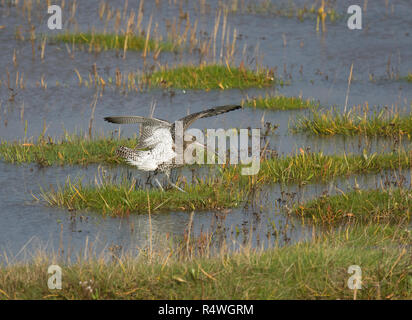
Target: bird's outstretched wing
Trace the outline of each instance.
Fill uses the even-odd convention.
[[[188,129],[195,121],[201,118],[205,118],[214,116],[232,111],[241,108],[241,106],[239,105],[226,105],[224,106],[220,106],[209,109],[195,113],[191,114],[180,119],[178,120],[183,122],[183,127],[184,131]]]
[[[105,117],[104,120],[112,123],[123,124],[133,124],[140,123],[149,125],[160,126],[170,127],[172,125],[167,121],[155,118],[150,118],[139,116],[112,116],[110,117]]]
[[[153,118],[149,118],[138,116],[114,116],[112,117],[106,117],[103,119],[111,123],[124,124],[134,124],[138,123],[142,125],[140,133],[139,141],[135,149],[144,149],[148,148],[150,149],[156,146],[161,140],[162,142],[161,135],[157,134],[159,129],[169,129],[170,132],[171,123],[164,120]]]
[[[159,139],[153,138],[158,136],[155,132],[159,129],[169,128],[174,134],[174,122],[172,125],[169,121],[153,118],[148,118],[140,116],[114,116],[110,117],[105,117],[104,120],[112,123],[123,124],[134,124],[138,123],[142,124],[141,132],[139,142],[135,149],[153,148],[157,144]],[[178,120],[183,122],[183,128],[185,132],[195,121],[201,118],[205,118],[214,116],[242,108],[238,105],[228,105],[224,106],[220,106],[191,114]]]

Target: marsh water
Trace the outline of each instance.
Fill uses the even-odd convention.
[[[227,25],[237,30],[235,64],[244,63],[252,68],[257,64],[274,69],[289,84],[262,89],[232,90],[170,90],[156,89],[137,91],[106,88],[98,99],[94,115],[93,130],[109,135],[119,129],[103,121],[103,117],[116,114],[149,115],[151,105],[156,104],[154,117],[172,120],[209,107],[227,104],[237,104],[247,97],[272,93],[314,99],[324,106],[341,110],[345,107],[350,69],[353,63],[353,80],[350,86],[347,106],[367,105],[410,112],[412,100],[412,84],[400,79],[412,71],[412,1],[383,0],[364,2],[363,30],[350,30],[347,26],[347,8],[353,1],[336,1],[334,8],[342,16],[333,22],[327,22],[327,32],[316,32],[316,18],[308,18],[301,21],[274,13],[252,12],[246,9],[231,10],[227,18]],[[95,91],[94,87],[79,86],[75,68],[86,79],[94,64],[99,73],[115,78],[116,70],[134,72],[144,66],[141,52],[129,51],[123,60],[122,52],[111,50],[96,53],[69,48],[64,44],[46,44],[42,60],[39,51],[40,39],[34,41],[34,57],[32,43],[28,38],[31,24],[35,26],[36,33],[49,35],[67,31],[111,30],[113,23],[106,25],[98,17],[99,0],[76,1],[75,17],[69,20],[70,0],[63,10],[63,31],[54,31],[47,28],[47,8],[33,0],[30,25],[22,7],[22,2],[0,1],[0,136],[2,140],[13,141],[42,134],[59,137],[65,132],[87,132]],[[98,166],[56,166],[41,168],[34,164],[15,165],[0,161],[0,250],[17,260],[30,256],[36,248],[55,251],[62,243],[73,252],[80,252],[87,242],[93,242],[97,251],[116,246],[126,250],[139,250],[146,247],[149,235],[149,219],[147,215],[131,215],[127,217],[106,217],[97,212],[70,212],[64,209],[47,207],[43,202],[33,201],[40,190],[64,184],[67,178],[83,177],[92,181],[98,173]],[[223,211],[195,211],[193,215],[193,235],[210,232],[229,240],[235,250],[253,230],[252,246],[283,245],[312,238],[313,230],[287,214],[285,206],[315,198],[325,193],[334,194],[356,188],[377,188],[383,183],[397,183],[400,174],[406,178],[405,183],[410,185],[411,171],[400,172],[382,172],[377,175],[367,175],[340,178],[326,184],[316,183],[303,186],[291,185],[273,185],[261,190],[250,205]],[[331,154],[373,152],[388,152],[401,143],[405,149],[411,148],[408,141],[395,142],[390,139],[349,137],[324,137],[290,133],[289,126],[295,119],[309,111],[266,111],[245,108],[225,115],[196,121],[195,128],[261,128],[262,120],[278,126],[271,137],[271,147],[280,155],[290,154],[301,148]],[[147,26],[151,15],[158,26],[158,33],[166,33],[166,23],[186,11],[192,21],[198,20],[198,33],[206,37],[212,35],[217,10],[223,3],[216,1],[160,1],[160,5],[147,0],[144,4],[143,26]],[[161,245],[167,234],[178,237],[185,233],[192,212],[183,211],[153,214],[150,221],[153,238]],[[148,57],[145,65],[196,63],[200,60],[197,54],[162,52],[157,61]],[[134,134],[138,128],[123,126],[121,134],[126,137]],[[110,6],[124,10],[124,1],[106,1]],[[139,1],[129,1],[125,11],[138,10]],[[107,168],[108,172],[134,172],[133,168]],[[25,88],[16,85],[16,77],[24,77]],[[293,1],[294,5],[313,4],[317,1]],[[16,39],[17,28],[25,35],[25,40]],[[220,39],[217,43],[217,53],[220,49]],[[287,7],[291,1],[282,1]]]

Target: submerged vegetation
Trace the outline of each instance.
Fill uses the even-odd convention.
[[[412,207],[412,190],[397,188],[398,189],[378,190],[357,190],[344,194],[332,196],[324,196],[299,206],[296,210],[297,214],[303,217],[308,217],[319,223],[339,223],[343,221],[382,222],[386,221],[407,223],[410,219]]]
[[[410,233],[400,226],[378,225],[358,226],[354,225],[314,237],[311,242],[302,242],[286,247],[269,249],[262,251],[246,247],[237,253],[228,254],[224,252],[215,257],[201,256],[188,259],[187,255],[179,256],[179,252],[188,252],[169,249],[163,255],[149,249],[146,254],[121,256],[113,255],[110,262],[102,256],[84,258],[80,255],[78,261],[70,263],[40,256],[29,262],[23,262],[8,266],[0,265],[0,298],[9,299],[220,299],[408,299],[412,298],[411,283],[411,260],[408,247],[412,241]],[[64,279],[61,290],[50,291],[47,286],[49,275],[44,270],[57,261],[62,268]],[[362,290],[352,290],[348,288],[348,268],[352,265],[359,265],[362,269]]]
[[[304,100],[299,97],[290,97],[280,96],[266,95],[265,97],[261,96],[253,98],[247,99],[243,103],[244,106],[263,109],[274,110],[291,110],[311,108],[316,108],[320,105],[318,103],[314,103],[311,99]]]
[[[170,42],[160,41],[156,41],[152,39],[146,39],[146,37],[132,34],[129,35],[115,34],[85,33],[64,33],[52,37],[50,40],[54,43],[66,43],[80,45],[86,45],[94,51],[108,50],[110,49],[133,50],[141,51],[145,50],[156,51],[154,50],[171,51],[176,48],[174,44]]]
[[[296,18],[300,21],[307,19],[321,19],[325,21],[327,20],[334,22],[341,17],[334,7],[334,3],[330,1],[323,2],[318,6],[316,0],[314,4],[304,4],[303,5],[296,4],[292,1],[282,1],[275,3],[269,0],[265,0],[263,1],[251,1],[247,6],[247,12],[253,14],[272,15],[289,18]]]
[[[78,79],[79,86],[101,88],[103,91],[106,88],[113,88],[122,89],[122,92],[137,91],[145,91],[152,88],[191,89],[208,91],[212,89],[223,90],[236,88],[240,89],[269,87],[277,84],[282,85],[286,84],[283,80],[276,78],[274,71],[269,69],[259,69],[256,71],[248,69],[243,66],[237,67],[219,64],[203,64],[198,66],[192,65],[186,65],[170,68],[166,65],[161,65],[159,69],[155,71],[121,71],[117,68],[114,76],[101,76],[97,71],[96,65],[93,65],[92,70],[87,76],[83,75],[76,69],[73,69]]]
[[[403,116],[396,113],[387,116],[384,111],[376,112],[369,116],[367,111],[360,113],[353,109],[346,113],[342,113],[336,110],[320,111],[314,111],[311,117],[304,116],[297,120],[292,132],[306,132],[314,134],[327,135],[356,135],[379,136],[388,137],[401,136],[412,137],[412,113]]]
[[[156,71],[151,74],[146,75],[144,80],[150,86],[155,87],[159,87],[183,89],[201,89],[205,90],[214,89],[246,88],[251,87],[263,87],[270,86],[278,82],[275,78],[273,71],[269,70],[264,70],[254,71],[248,70],[243,67],[235,67],[213,64],[215,65],[186,66],[182,66],[172,69],[164,69]]]

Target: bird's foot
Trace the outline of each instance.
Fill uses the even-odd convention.
[[[187,192],[176,185],[172,183],[171,185],[180,191],[184,193],[185,193]]]
[[[172,182],[169,177],[167,177],[168,179],[169,184],[177,189],[182,192],[186,193],[186,191],[182,189]]]

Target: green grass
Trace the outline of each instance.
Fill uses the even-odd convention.
[[[395,222],[406,222],[410,221],[412,205],[412,190],[397,188],[399,189],[379,190],[359,190],[344,194],[332,196],[324,196],[299,206],[295,211],[299,216],[311,218],[315,222],[331,224],[332,223],[340,223],[346,221],[352,221]]]
[[[145,190],[138,188],[132,183],[124,181],[120,184],[106,183],[99,185],[83,185],[80,180],[73,184],[69,179],[63,187],[59,187],[57,190],[43,191],[39,197],[50,206],[64,207],[70,210],[88,209],[96,211],[103,214],[108,214],[113,216],[126,215],[131,213],[140,214],[156,213],[167,211],[196,210],[198,211],[208,209],[220,210],[226,208],[238,206],[245,197],[246,190],[242,191],[237,188],[231,188],[230,182],[226,183],[222,182],[218,184],[210,182],[193,186],[185,185],[186,194],[174,188],[163,191],[156,189]]]
[[[379,113],[376,112],[369,116],[365,112],[361,114],[354,112],[343,113],[333,110],[324,112],[318,111],[314,111],[311,117],[304,116],[297,120],[292,130],[294,132],[305,132],[320,135],[346,135],[350,136],[357,135],[378,136],[387,137],[401,136],[412,137],[412,113],[408,115],[402,116],[398,114],[393,114],[386,117],[383,111]]]
[[[411,82],[412,82],[412,73],[408,73],[408,75],[406,77],[406,81]]]
[[[160,87],[182,89],[200,89],[204,90],[217,89],[225,90],[223,89],[256,87],[258,88],[271,86],[278,82],[274,77],[273,73],[269,70],[252,71],[244,68],[219,65],[203,65],[201,66],[182,66],[171,69],[164,68],[164,69],[145,75],[143,81],[151,87]]]
[[[125,46],[126,36],[124,35],[109,34],[89,33],[64,33],[52,37],[51,39],[52,43],[65,43],[87,45],[94,49],[106,50],[115,49],[119,49],[124,50]],[[133,34],[127,37],[127,50],[131,50],[144,51],[146,44],[146,37],[134,35]],[[163,51],[172,51],[176,48],[175,45],[170,42],[160,41],[149,39],[147,45],[147,49],[151,51],[159,49]]]
[[[262,162],[260,171],[254,176],[242,176],[239,166],[229,166],[225,168],[220,168],[221,172],[215,177],[206,177],[198,181],[197,185],[192,185],[185,182],[181,186],[187,193],[183,193],[173,188],[163,192],[155,189],[149,190],[149,199],[152,212],[183,210],[223,209],[238,206],[247,199],[247,194],[264,184],[271,183],[297,183],[301,185],[317,181],[325,182],[335,178],[355,174],[380,172],[384,170],[397,170],[401,168],[411,168],[412,158],[412,153],[400,152],[398,153],[384,154],[328,156],[321,153],[304,153],[282,158],[276,158]],[[110,181],[102,184],[83,185],[80,181],[73,183],[69,181],[57,190],[52,189],[44,192],[38,197],[51,206],[65,207],[70,210],[89,209],[105,214],[116,215],[135,213],[148,214],[148,208],[147,191],[137,188],[129,182],[117,184]]]
[[[314,103],[311,99],[304,100],[298,97],[292,97],[278,96],[266,95],[265,97],[261,96],[255,98],[247,99],[243,104],[244,106],[262,109],[275,110],[294,110],[310,108],[317,108],[320,104]]]
[[[14,142],[10,143],[6,141],[0,142],[0,155],[4,161],[17,164],[26,163],[36,163],[42,166],[59,165],[84,165],[96,163],[117,164],[122,162],[115,154],[115,149],[121,145],[133,147],[137,144],[136,139],[115,139],[101,136],[92,139],[88,139],[80,135],[67,135],[60,139],[46,138],[48,139],[40,138],[34,143],[33,139],[23,142]]]
[[[268,183],[296,183],[305,184],[314,181],[328,181],[334,178],[356,174],[373,173],[381,172],[383,170],[397,170],[401,168],[412,168],[412,152],[398,152],[383,154],[376,154],[378,153],[358,155],[325,155],[322,153],[309,153],[303,152],[282,158],[276,158],[262,162],[261,167],[256,179],[261,182]],[[232,182],[239,176],[231,176]],[[241,179],[249,179],[242,175]]]
[[[276,158],[261,161],[260,171],[254,176],[241,176],[240,166],[227,166],[219,168],[220,173],[214,177],[206,177],[198,181],[196,185],[192,186],[186,182],[181,187],[187,190],[187,194],[172,189],[165,192],[154,190],[149,191],[150,205],[152,211],[159,211],[203,209],[219,209],[238,206],[246,196],[250,192],[264,184],[277,183],[296,183],[301,185],[318,181],[326,182],[335,178],[356,174],[377,173],[383,170],[398,170],[412,167],[412,152],[401,151],[387,154],[337,155],[325,155],[321,153],[310,153],[300,150],[300,152],[286,157]],[[21,143],[14,143],[2,142],[0,146],[0,155],[5,161],[17,164],[26,163],[36,163],[41,166],[58,165],[84,165],[99,163],[115,165],[125,163],[115,155],[116,148],[122,144],[132,148],[136,143],[136,138],[130,139],[115,139],[101,136],[90,140],[78,135],[67,135],[62,139],[41,138],[35,143],[31,140]],[[90,209],[106,214],[119,215],[133,213],[147,213],[148,208],[146,192],[133,186],[129,183],[122,184],[106,183],[102,185],[85,185],[79,182],[73,183],[69,182],[57,190],[44,191],[40,197],[50,205],[64,207],[71,210],[84,209]]]
[[[334,177],[360,173],[377,172],[381,170],[393,170],[401,168],[410,168],[412,161],[412,153],[403,151],[384,154],[342,155],[326,155],[322,153],[310,153],[302,151],[289,156],[262,161],[260,169],[257,175],[258,179],[265,182],[284,183],[295,182],[304,183],[318,179],[328,180]],[[132,148],[137,144],[137,137],[129,139],[121,138],[121,139],[99,136],[92,139],[88,139],[80,135],[66,135],[62,138],[58,139],[49,138],[40,138],[35,142],[31,139],[24,142],[13,142],[1,141],[0,146],[0,155],[4,161],[16,164],[29,163],[36,163],[42,166],[59,165],[86,165],[95,163],[114,164],[125,164],[115,154],[116,147],[123,145]],[[241,179],[248,181],[254,177],[240,176],[240,166],[228,166],[222,173],[227,179],[235,181]]]
[[[284,157],[277,157],[262,161],[257,177],[276,182],[295,182],[310,181],[317,178],[323,178],[328,179],[332,177],[359,173],[376,172],[387,169],[411,168],[412,153],[403,151],[383,154],[369,154],[365,153],[361,155],[326,155],[322,153],[311,153],[300,150],[300,152]],[[13,142],[1,141],[0,146],[0,155],[4,161],[17,164],[26,163],[36,163],[44,165],[85,165],[94,163],[117,164],[124,163],[115,154],[115,149],[122,145],[132,148],[137,144],[137,137],[129,139],[124,138],[118,139],[101,136],[90,139],[75,134],[65,136],[59,139],[47,138],[40,138],[35,142],[31,139],[24,142]],[[229,166],[222,172],[227,178],[236,180],[241,178],[239,166]],[[251,177],[244,176],[248,181]]]
[[[110,262],[98,257],[76,262],[70,264],[59,260],[40,256],[30,261],[0,267],[0,299],[215,299],[219,300],[234,299],[355,299],[412,299],[412,274],[410,252],[411,235],[404,227],[375,225],[367,226],[352,226],[340,231],[333,231],[308,242],[258,252],[245,248],[239,253],[223,254],[210,258],[176,259],[173,251],[162,256],[152,255],[129,256],[117,257]],[[49,265],[58,263],[62,269],[62,290],[50,290],[47,286],[49,274],[47,272]],[[347,269],[352,265],[359,265],[362,271],[362,289],[356,291],[349,289],[347,284],[350,276]]]

